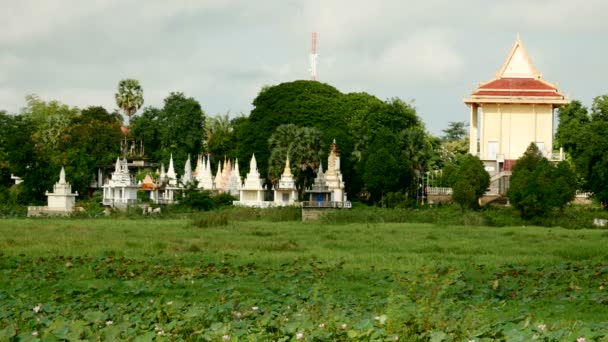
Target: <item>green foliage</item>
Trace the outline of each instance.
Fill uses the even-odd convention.
[[[517,162],[514,168],[510,181],[510,187],[508,193],[509,198],[514,207],[518,209],[522,217],[526,219],[530,219],[540,216],[546,216],[553,207],[562,208],[574,198],[576,186],[576,178],[574,174],[567,164],[563,163],[556,167],[551,164],[542,155],[534,143],[532,143],[521,158]]]
[[[223,158],[233,159],[237,157],[236,152],[236,136],[235,138],[233,123],[230,119],[228,114],[223,115],[219,114],[214,117],[207,118],[205,129],[206,142],[205,143],[205,151],[213,157],[219,160]]]
[[[160,148],[155,155],[155,159],[160,162],[164,160],[167,164],[172,153],[176,170],[183,170],[184,165],[188,155],[195,156],[202,152],[204,138],[205,122],[205,115],[198,101],[191,97],[187,97],[182,93],[177,93],[173,92],[164,101],[164,106],[157,114],[157,125],[160,138]]]
[[[153,107],[146,107],[140,115],[136,116],[131,119],[129,128],[130,130],[129,134],[136,139],[143,142],[144,146],[145,155],[151,159],[156,161],[163,157],[160,155],[161,145],[161,137],[160,132],[161,128],[159,120],[161,110]]]
[[[590,119],[586,109],[580,101],[575,100],[568,104],[558,109],[559,126],[558,127],[555,136],[557,146],[563,147],[566,152],[577,154],[582,147],[581,144],[581,132],[588,126]]]
[[[490,177],[483,164],[477,156],[467,154],[463,156],[461,161],[453,176],[455,180],[453,187],[453,200],[463,208],[475,209],[479,209],[479,200],[483,195],[490,184]]]
[[[115,160],[119,152],[120,141],[122,137],[120,129],[120,118],[115,114],[110,114],[102,107],[90,107],[81,111],[79,116],[75,117],[70,126],[68,138],[59,148],[62,152],[57,162],[66,169],[66,173],[73,190],[83,194],[87,194],[91,181],[95,177],[98,167],[105,165],[111,165]],[[50,179],[56,181],[57,175]]]
[[[122,109],[124,113],[130,120],[131,116],[135,114],[144,103],[143,94],[143,90],[138,80],[132,79],[125,79],[120,81],[118,86],[118,90],[115,96],[117,106]]]
[[[413,171],[408,159],[403,157],[399,148],[399,142],[396,135],[387,129],[381,129],[376,135],[370,146],[364,154],[360,164],[362,177],[365,187],[370,194],[371,198],[374,203],[379,203],[385,193],[403,191],[411,184],[413,177]]]

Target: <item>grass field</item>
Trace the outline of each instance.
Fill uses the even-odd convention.
[[[338,224],[291,222],[231,222],[220,227],[196,228],[191,220],[113,219],[0,219],[0,340],[124,339],[213,340],[408,340],[437,341],[544,340],[567,341],[585,337],[587,341],[608,339],[608,258],[606,252],[608,230],[525,227],[476,227],[394,223]]]

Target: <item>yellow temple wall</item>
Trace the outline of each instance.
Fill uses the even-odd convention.
[[[552,121],[553,117],[552,104],[483,104],[481,111],[480,159],[494,159],[493,152],[499,155],[504,155],[504,159],[517,159],[521,157],[531,142],[542,142],[544,155],[552,152],[553,134],[553,126]]]

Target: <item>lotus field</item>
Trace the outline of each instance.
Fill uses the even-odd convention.
[[[321,222],[233,222],[199,229],[190,219],[0,219],[0,341],[109,340],[292,341],[500,341],[581,341],[608,340],[608,230],[526,227],[474,227],[421,224],[334,224]]]

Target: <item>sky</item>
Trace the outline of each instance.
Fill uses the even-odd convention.
[[[16,114],[25,104],[26,94],[36,94],[44,100],[55,100],[82,108],[98,104],[111,111],[117,108],[114,98],[119,80],[127,78],[139,79],[144,91],[145,105],[160,107],[170,92],[178,91],[199,101],[207,115],[249,113],[253,107],[251,103],[263,86],[309,78],[310,35],[315,30],[318,34],[318,80],[333,86],[342,92],[366,92],[384,100],[397,97],[413,104],[429,132],[438,136],[450,121],[468,121],[468,110],[462,101],[479,83],[494,79],[519,34],[534,65],[547,81],[557,84],[561,93],[590,107],[593,97],[608,93],[608,19],[608,0],[464,0],[386,1],[336,0],[200,0],[196,1],[126,0],[87,1],[75,0],[0,0],[0,108]]]

